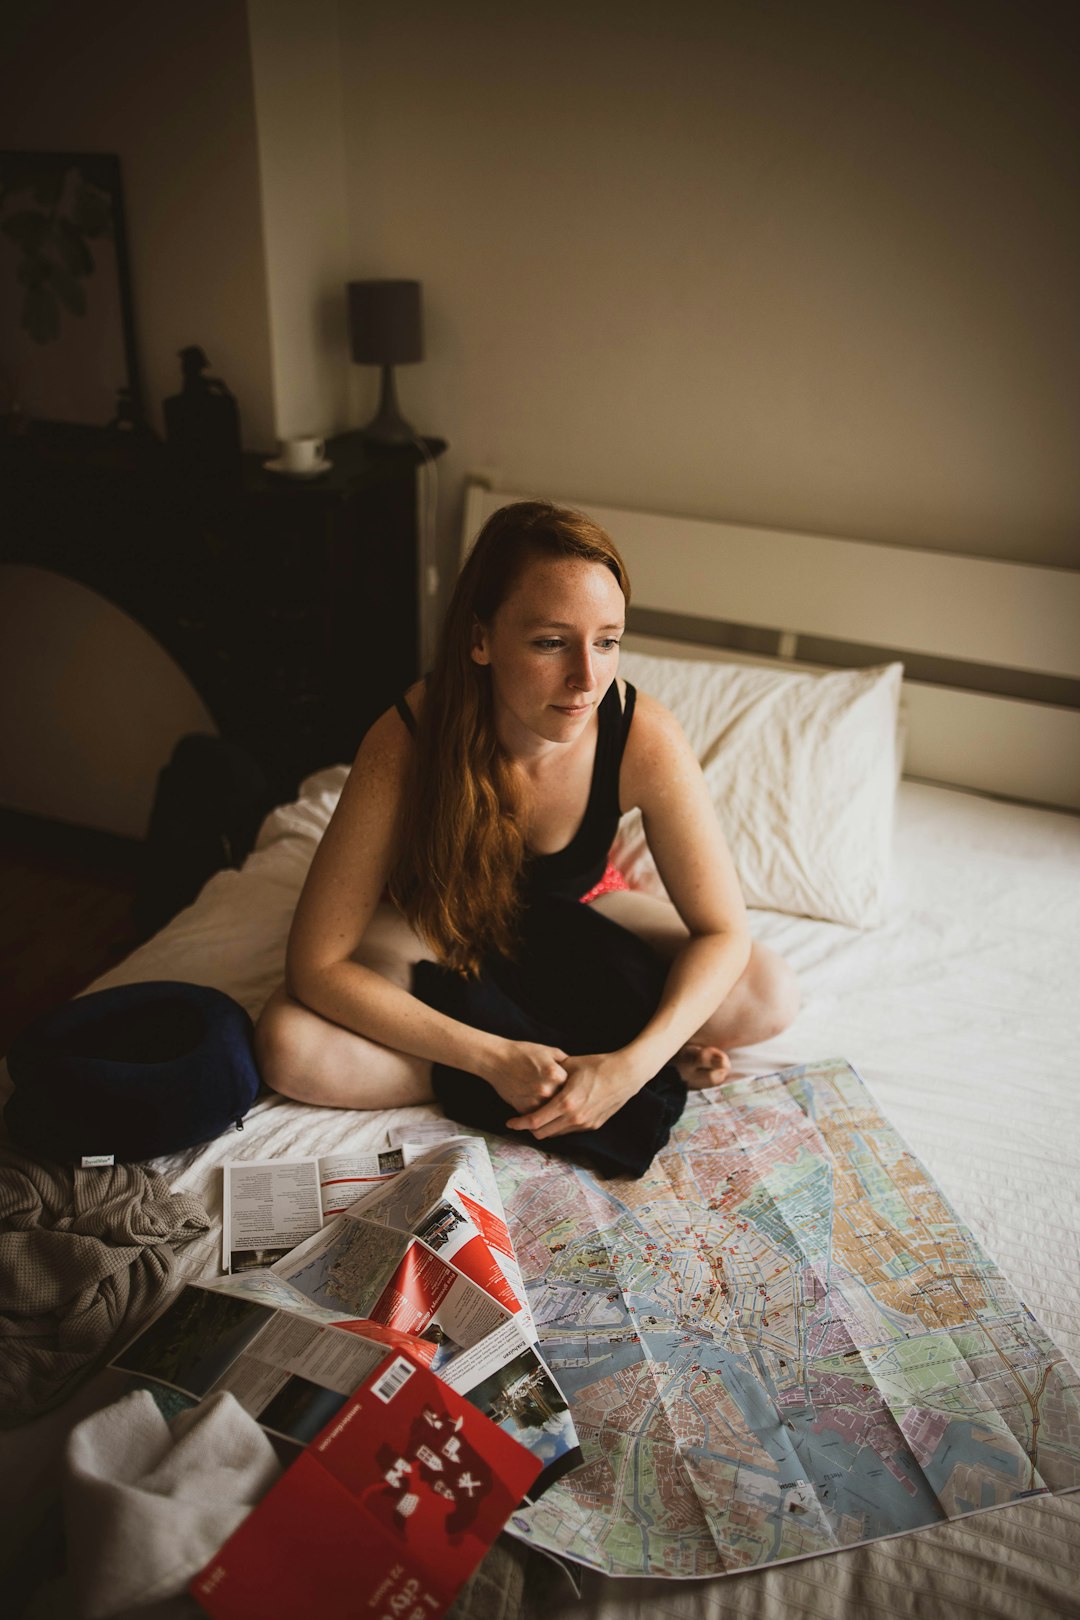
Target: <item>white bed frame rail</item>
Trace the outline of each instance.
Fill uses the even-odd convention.
[[[1080,571],[653,514],[558,499],[590,516],[611,534],[627,563],[634,591],[629,629],[648,633],[650,650],[730,658],[733,645],[804,667],[831,668],[899,660],[905,663],[906,775],[1037,804],[1080,811]],[[467,488],[463,538],[467,550],[489,514],[508,502],[532,497],[472,483]]]

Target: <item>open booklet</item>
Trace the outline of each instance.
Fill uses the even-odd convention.
[[[223,1269],[231,1273],[268,1266],[295,1247],[372,1186],[389,1178],[402,1168],[405,1161],[400,1148],[366,1153],[339,1153],[290,1159],[228,1161],[224,1167],[223,1232]]]
[[[406,1350],[417,1359],[432,1355],[432,1348],[373,1323],[365,1325],[364,1335],[211,1286],[186,1285],[158,1317],[113,1359],[112,1366],[152,1386],[166,1386],[173,1398],[158,1401],[170,1413],[219,1391],[230,1391],[245,1411],[275,1435],[299,1446],[309,1444],[392,1349]]]

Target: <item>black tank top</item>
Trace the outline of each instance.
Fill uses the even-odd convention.
[[[619,790],[620,767],[636,701],[636,688],[627,681],[624,705],[620,705],[617,681],[613,681],[599,707],[597,743],[589,795],[581,823],[570,842],[562,849],[547,855],[529,854],[524,872],[526,903],[545,895],[578,900],[602,878],[620,817]],[[412,735],[416,733],[416,721],[403,696],[394,705]]]

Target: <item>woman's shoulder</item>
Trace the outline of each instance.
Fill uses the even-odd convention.
[[[679,721],[665,705],[650,694],[638,688],[636,692],[632,720],[628,731],[623,758],[622,781],[624,808],[639,801],[640,793],[651,777],[685,766],[694,756]]]
[[[418,682],[411,687],[371,724],[361,740],[354,764],[363,766],[367,772],[385,770],[396,774],[402,771],[411,757],[416,729],[416,721],[423,704],[423,682]]]
[[[684,739],[682,728],[675,716],[665,705],[649,693],[619,678],[620,694],[624,713],[627,707],[628,691],[633,691],[633,717],[627,740],[636,739],[638,744],[671,738]]]
[[[360,745],[362,751],[408,755],[411,741],[415,737],[416,727],[423,705],[425,684],[422,679],[411,686],[371,724]]]

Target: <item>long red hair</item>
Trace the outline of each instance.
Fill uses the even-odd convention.
[[[517,779],[496,735],[489,669],[470,657],[477,625],[488,626],[529,562],[540,556],[568,557],[603,564],[613,573],[628,604],[631,592],[625,566],[607,532],[583,514],[541,502],[512,503],[491,514],[459,575],[448,610],[433,671],[427,680],[403,814],[399,852],[389,883],[390,897],[434,951],[437,960],[466,974],[476,974],[487,951],[513,955],[521,903],[521,876],[525,859],[524,816]]]

